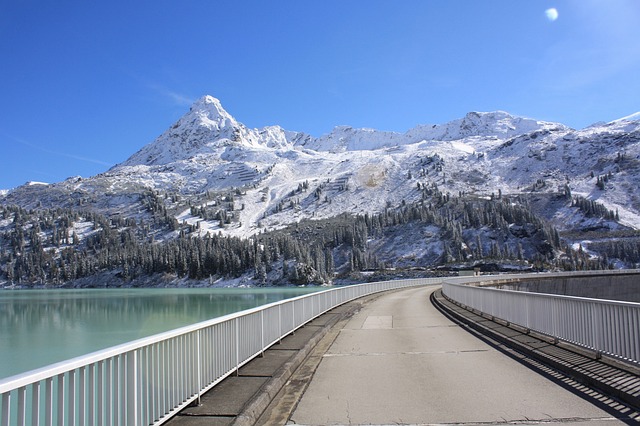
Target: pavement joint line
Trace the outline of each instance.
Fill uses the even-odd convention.
[[[393,326],[392,329],[397,330],[409,329],[413,330],[418,329],[425,329],[446,328],[459,328],[460,326],[456,324],[451,324],[453,325],[441,325],[429,326],[409,327],[401,327]],[[347,330],[351,330],[353,329],[349,329]]]
[[[486,422],[478,421],[447,423],[395,423],[404,426],[479,426],[502,425],[521,425],[544,424],[553,424],[560,423],[565,424],[591,422],[602,422],[604,421],[619,422],[619,419],[612,417],[594,417],[590,418],[586,417],[569,417],[567,418],[558,418],[530,419],[526,418],[522,419],[498,421]],[[374,424],[370,423],[362,424],[358,423],[338,424],[331,424],[334,426],[392,426],[388,424]],[[322,426],[319,424],[294,423],[290,422],[286,425],[295,426]]]
[[[446,351],[415,351],[393,352],[379,352],[357,353],[328,353],[323,355],[323,358],[342,357],[356,356],[356,357],[379,356],[411,355],[431,355],[450,354],[452,355],[457,354],[478,353],[487,352],[491,352],[498,351],[495,349],[476,349],[474,350]]]
[[[236,414],[211,414],[207,413],[203,414],[184,413],[186,414],[181,414],[181,417],[192,418],[235,418]]]

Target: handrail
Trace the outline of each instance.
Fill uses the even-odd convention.
[[[313,319],[337,306],[363,296],[391,289],[442,283],[439,277],[379,282],[338,287],[270,304],[198,323],[123,344],[0,380],[0,426],[36,424],[55,425],[161,425],[186,406],[199,399],[201,395],[272,345]]]
[[[484,313],[534,331],[593,350],[598,354],[604,354],[636,365],[640,363],[640,303],[618,301],[508,290],[485,287],[493,282],[489,279],[484,281],[482,287],[464,285],[459,279],[443,281],[443,293],[449,298]],[[525,277],[528,279],[559,277],[569,278],[572,274],[543,274]],[[578,274],[579,276],[592,275],[610,275],[606,273],[598,274]],[[623,272],[637,274],[638,270]],[[524,277],[509,277],[516,278],[524,280]],[[623,274],[617,271],[613,274]]]

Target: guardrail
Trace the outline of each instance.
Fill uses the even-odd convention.
[[[100,425],[115,426],[160,425],[189,404],[199,400],[200,396],[269,347],[311,320],[337,306],[363,296],[391,289],[441,283],[441,278],[388,281],[340,287],[270,304],[141,339],[8,378],[0,381],[0,426],[28,425]]]
[[[516,291],[465,285],[459,280],[448,280],[443,283],[443,293],[448,297],[462,304],[487,314],[531,330],[593,350],[637,365],[640,361],[640,303],[625,302],[577,297]],[[540,274],[526,279],[557,277],[567,278],[573,274]],[[491,285],[491,279],[484,279],[482,285]],[[627,271],[626,273],[637,273],[637,271]],[[500,277],[501,282],[508,277]],[[623,273],[616,270],[616,274]],[[463,281],[468,283],[469,279]]]

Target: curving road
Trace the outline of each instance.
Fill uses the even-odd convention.
[[[462,329],[438,312],[429,301],[429,295],[437,288],[427,287],[387,293],[368,304],[348,321],[324,355],[312,379],[289,420],[289,424],[320,425],[354,424],[358,425],[419,424],[500,424],[563,423],[598,425],[619,423],[610,414],[516,361]]]

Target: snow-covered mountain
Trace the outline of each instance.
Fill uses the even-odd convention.
[[[219,100],[211,96],[204,96],[192,105],[188,112],[160,136],[124,162],[101,174],[90,178],[75,178],[51,185],[23,186],[0,195],[0,202],[28,207],[83,206],[126,216],[143,215],[139,195],[148,191],[179,195],[189,202],[172,212],[180,222],[198,223],[201,234],[212,231],[246,237],[266,229],[276,228],[307,218],[331,217],[341,213],[371,213],[404,203],[420,201],[424,185],[435,185],[444,193],[489,197],[493,194],[527,194],[532,197],[569,191],[574,195],[598,202],[619,214],[621,224],[636,229],[640,228],[640,197],[637,190],[640,179],[640,123],[638,113],[609,123],[601,123],[577,131],[560,124],[513,116],[505,112],[472,112],[460,119],[437,125],[420,125],[402,134],[341,126],[320,137],[285,130],[277,126],[254,129],[247,128],[224,109]],[[192,215],[188,205],[206,207],[214,203],[214,195],[234,191],[235,197],[234,226],[220,227],[219,222]],[[572,229],[589,221],[570,207],[545,204],[544,215],[561,229]]]
[[[249,264],[262,283],[267,272],[277,281],[286,276],[312,276],[322,269],[326,281],[330,269],[342,273],[382,264],[409,270],[452,262],[476,262],[504,258],[526,265],[528,261],[560,267],[585,267],[588,258],[599,259],[596,265],[607,265],[607,255],[619,266],[638,265],[640,217],[640,113],[575,131],[563,125],[510,115],[505,112],[472,112],[450,123],[418,126],[403,133],[340,126],[320,137],[271,126],[260,129],[248,128],[228,113],[217,99],[207,95],[194,103],[188,112],[160,136],[119,165],[91,178],[74,177],[55,184],[31,183],[0,194],[0,281],[56,282],[90,276],[98,272],[130,277],[130,269],[159,271],[184,274],[185,265],[166,264],[182,246],[173,245],[176,239],[211,235],[242,237],[232,245],[245,256],[222,260],[228,274],[241,259]],[[260,254],[259,248],[241,252],[266,231],[282,229],[292,224],[300,224],[288,230],[300,244],[308,244],[304,262],[289,248],[289,258],[278,258],[278,248],[253,263],[246,257]],[[341,214],[398,214],[397,219],[379,217],[378,235],[370,238],[353,228],[353,239],[340,230],[356,224],[358,218],[336,218]],[[203,265],[196,263],[190,273],[204,277]],[[329,219],[321,225],[304,224],[305,219]],[[276,233],[269,234],[283,245],[291,242]],[[421,218],[416,222],[408,221],[410,209]],[[149,260],[162,254],[163,262]],[[188,250],[203,250],[196,243]]]
[[[217,98],[205,96],[195,102],[186,114],[155,140],[123,162],[102,174],[86,179],[73,179],[47,186],[23,186],[1,196],[4,202],[28,206],[69,203],[68,192],[89,202],[95,193],[106,193],[120,197],[146,188],[191,196],[210,191],[224,191],[242,187],[245,210],[240,213],[241,228],[227,232],[246,236],[257,231],[258,220],[262,226],[290,223],[304,217],[327,217],[346,211],[354,213],[381,211],[386,206],[415,200],[419,197],[418,184],[433,182],[444,192],[488,195],[500,191],[505,194],[527,192],[545,193],[562,191],[566,184],[575,195],[602,202],[607,208],[620,211],[621,222],[635,228],[640,227],[640,201],[636,192],[640,177],[640,122],[637,114],[609,123],[594,125],[582,130],[574,130],[560,124],[513,116],[505,112],[469,113],[463,118],[439,125],[420,125],[402,134],[341,126],[318,138],[272,126],[259,129],[247,128],[224,109]],[[289,194],[307,181],[310,192],[319,190],[330,203],[300,201],[300,207],[292,214],[271,214],[278,204],[292,200]],[[597,187],[599,176],[608,175],[606,190]],[[112,200],[107,208],[120,208],[120,201]],[[97,204],[105,204],[105,199],[98,199]]]
[[[635,190],[639,181],[640,123],[634,116],[576,131],[560,124],[513,116],[505,112],[469,113],[464,118],[440,125],[421,125],[402,133],[386,132],[342,126],[318,138],[300,132],[290,132],[276,126],[250,130],[224,110],[217,99],[207,95],[196,102],[188,113],[158,138],[123,163],[94,178],[65,184],[77,190],[105,180],[112,190],[137,186],[187,194],[243,188],[246,209],[240,214],[243,227],[228,232],[245,236],[257,231],[258,220],[264,226],[289,223],[304,217],[328,217],[344,211],[356,213],[382,210],[387,206],[416,200],[419,196],[418,184],[436,183],[442,191],[454,194],[469,193],[488,196],[492,193],[551,193],[561,191],[567,186],[576,195],[600,202],[608,208],[619,211],[622,222],[634,228],[640,227],[640,202]],[[301,202],[295,213],[271,214],[278,204],[291,201],[290,193],[302,182],[308,182],[311,191],[320,190],[331,203]],[[606,190],[597,187],[599,176],[608,175]]]

